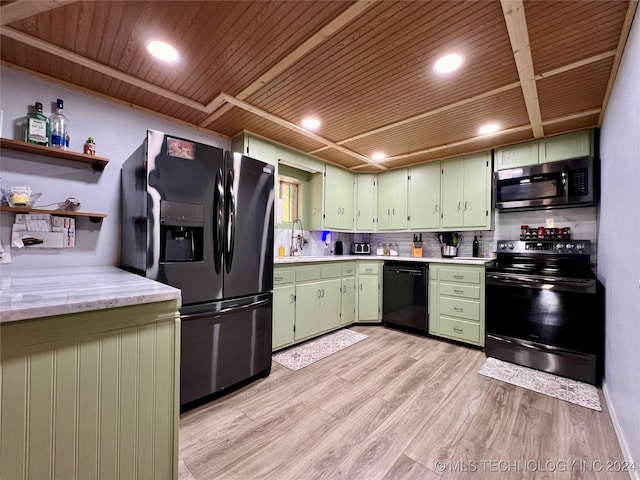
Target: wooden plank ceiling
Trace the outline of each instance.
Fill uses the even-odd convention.
[[[20,0],[0,3],[1,64],[124,102],[141,109],[231,137],[247,130],[357,172],[384,170],[599,125],[637,5],[637,0],[369,1],[121,1]],[[153,38],[168,41],[178,49],[180,57],[175,64],[162,63],[149,56],[144,45]],[[463,54],[462,68],[447,75],[436,74],[431,67],[440,55],[452,52]],[[299,124],[306,115],[318,118],[322,124],[316,132],[305,131]],[[477,128],[486,123],[499,123],[501,131],[489,136],[480,135]],[[373,152],[383,152],[387,157],[380,161],[370,160]]]

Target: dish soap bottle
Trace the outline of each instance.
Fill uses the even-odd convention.
[[[51,146],[59,149],[68,150],[69,142],[69,121],[63,113],[63,99],[57,99],[57,106],[56,113],[50,117],[51,127]]]
[[[472,245],[472,256],[475,257],[479,257],[479,247],[478,236],[476,235],[474,235],[474,239]]]
[[[27,114],[24,125],[24,142],[31,143],[45,146],[49,146],[50,124],[49,120],[42,112],[42,103],[36,101],[35,106],[35,111]]]

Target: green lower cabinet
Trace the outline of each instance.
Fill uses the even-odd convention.
[[[343,277],[341,283],[341,301],[340,324],[343,325],[347,325],[355,322],[356,316],[356,286],[355,277]]]
[[[274,350],[282,348],[293,343],[294,341],[295,315],[295,285],[286,285],[274,287],[273,296],[273,310],[272,333],[272,349]]]
[[[320,325],[319,314],[321,291],[321,282],[313,282],[313,283],[296,284],[295,324],[295,341],[303,340],[316,335],[321,331]]]
[[[429,331],[432,335],[439,336],[479,346],[484,346],[485,318],[484,290],[485,286],[484,266],[470,265],[430,264],[429,297]]]
[[[360,322],[381,322],[382,302],[381,277],[382,269],[382,262],[362,262],[358,264],[357,295],[358,313],[357,320]]]
[[[341,312],[342,284],[340,278],[323,281],[321,287],[321,294],[318,311],[320,333],[339,328],[341,324],[340,318]]]
[[[174,300],[0,324],[0,440],[0,478],[16,480],[25,479],[171,479],[178,479],[178,446],[180,334],[179,301]]]

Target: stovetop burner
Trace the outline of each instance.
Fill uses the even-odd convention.
[[[590,261],[591,243],[587,240],[575,240],[571,241],[555,240],[498,240],[497,257],[492,266],[487,267],[488,271],[500,272],[516,274],[534,275],[575,278],[594,278]]]

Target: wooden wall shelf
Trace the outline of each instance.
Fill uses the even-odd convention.
[[[0,206],[0,211],[4,211],[18,213],[50,214],[55,215],[73,217],[89,217],[92,222],[96,223],[107,217],[108,215],[103,213],[85,212],[75,211],[42,209],[38,208],[22,207]]]
[[[64,150],[28,143],[22,141],[3,138],[0,138],[0,147],[6,149],[56,158],[78,162],[91,165],[94,170],[98,171],[102,171],[110,160],[106,157],[102,157]]]

